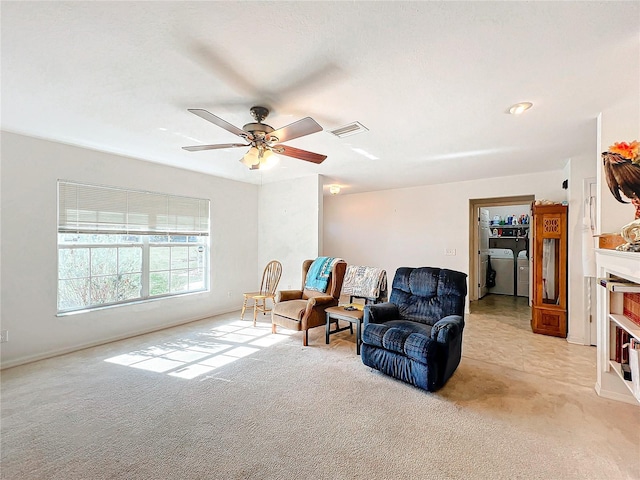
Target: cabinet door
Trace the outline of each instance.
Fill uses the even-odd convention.
[[[535,286],[534,299],[534,305],[556,305],[561,308],[566,308],[566,271],[567,267],[566,256],[566,218],[565,211],[542,213],[535,217],[534,267]]]

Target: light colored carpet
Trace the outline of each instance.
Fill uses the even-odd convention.
[[[579,351],[595,377],[595,348],[570,346],[562,340],[533,335],[521,326],[516,315],[503,318],[487,312],[470,314],[465,342],[465,355],[457,372],[442,390],[432,395],[366,368],[355,353],[353,338],[347,331],[331,337],[331,345],[325,345],[323,328],[312,329],[309,347],[302,347],[301,334],[280,330],[274,337],[266,321],[253,328],[250,322],[240,322],[238,314],[226,315],[2,371],[1,479],[341,479],[640,479],[640,408],[599,398],[580,372],[564,375],[577,368],[563,363],[562,349]],[[540,356],[541,344],[560,357],[557,378],[545,373],[548,366],[525,368],[526,344]],[[504,343],[504,330],[512,331],[513,359],[505,358],[490,341],[497,328]]]

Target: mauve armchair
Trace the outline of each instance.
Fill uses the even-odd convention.
[[[324,326],[326,322],[325,313],[326,308],[338,305],[340,294],[347,265],[344,260],[336,259],[331,267],[325,292],[311,290],[305,286],[307,275],[314,260],[304,260],[302,267],[302,284],[300,290],[281,290],[276,293],[275,303],[271,312],[272,318],[272,332],[276,334],[276,326],[299,331],[304,331],[303,342],[304,347],[308,345],[308,330],[315,327]]]

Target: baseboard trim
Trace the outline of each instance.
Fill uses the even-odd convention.
[[[590,346],[590,344],[586,342],[585,337],[583,336],[576,336],[568,335],[567,339],[566,339],[568,343],[573,344],[586,346]]]
[[[598,395],[603,398],[614,400],[638,406],[639,402],[630,394],[614,392],[609,390],[603,390],[600,384],[596,383],[595,390]]]
[[[160,326],[148,328],[104,339],[59,349],[52,350],[35,355],[31,355],[8,361],[4,361],[0,366],[0,371],[22,365],[70,353],[126,339],[183,325],[207,319],[216,316],[239,311],[238,307],[233,309],[195,318],[179,320],[171,323]]]

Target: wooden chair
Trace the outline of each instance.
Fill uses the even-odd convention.
[[[248,301],[253,300],[254,315],[253,316],[253,325],[256,326],[257,313],[260,311],[264,314],[271,311],[267,306],[267,300],[270,299],[273,304],[277,287],[282,273],[282,266],[279,261],[273,260],[268,263],[263,272],[260,291],[254,292],[243,293],[244,298],[241,316],[241,320],[243,320]]]

